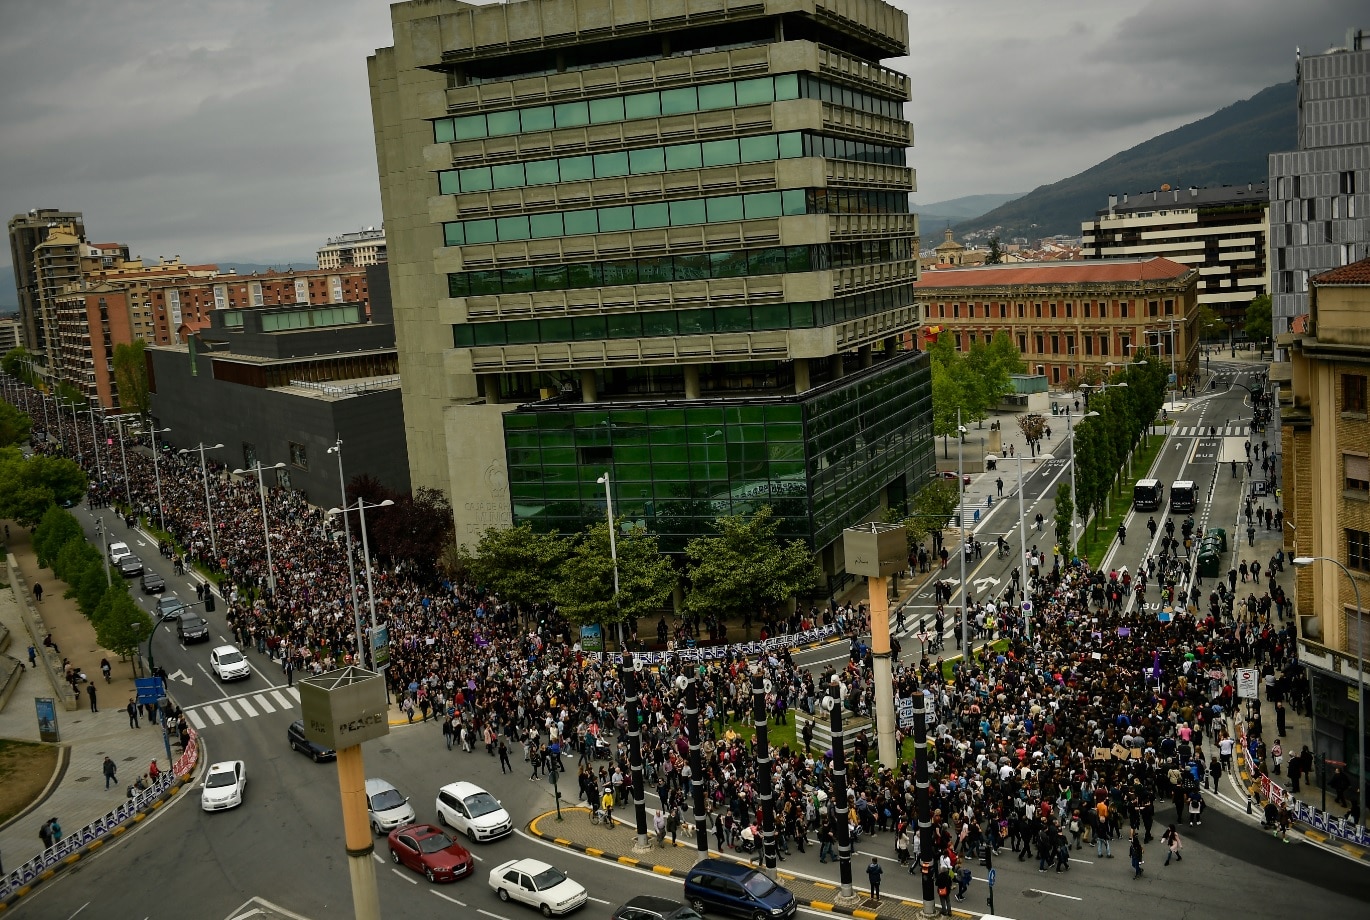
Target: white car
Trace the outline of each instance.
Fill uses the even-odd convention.
[[[246,781],[243,761],[226,761],[213,764],[209,767],[201,787],[201,799],[202,809],[206,811],[216,811],[235,807],[241,804]]]
[[[117,565],[122,558],[132,555],[132,551],[125,542],[115,542],[110,545],[108,550],[109,560],[112,565]]]
[[[525,858],[506,862],[490,871],[489,884],[503,902],[516,901],[537,908],[546,916],[566,914],[584,905],[587,899],[586,889],[566,876],[561,870],[538,860]]]
[[[440,822],[457,830],[473,841],[482,842],[499,838],[512,832],[512,820],[500,802],[482,788],[471,783],[462,781],[445,785],[439,790],[436,806]]]
[[[416,815],[408,799],[394,786],[384,779],[368,778],[365,782],[365,786],[370,824],[374,834],[380,836],[400,827],[415,824]]]
[[[232,645],[225,645],[216,648],[211,652],[210,657],[211,668],[221,681],[226,681],[250,677],[251,671],[248,661],[241,651]]]

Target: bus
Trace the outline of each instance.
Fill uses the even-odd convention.
[[[1192,514],[1196,509],[1197,500],[1194,481],[1177,481],[1172,484],[1170,499],[1170,508],[1173,513],[1179,513]]]
[[[1134,509],[1140,511],[1153,511],[1159,509],[1164,502],[1164,487],[1157,479],[1144,479],[1138,481],[1134,488]]]

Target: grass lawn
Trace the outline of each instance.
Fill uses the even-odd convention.
[[[0,825],[28,807],[44,789],[56,768],[58,760],[58,747],[52,744],[0,739]]]
[[[772,749],[777,749],[783,744],[788,744],[793,752],[799,745],[796,728],[795,714],[797,710],[791,709],[787,716],[788,724],[778,726],[772,719],[769,725],[767,733],[768,746]],[[755,733],[755,727],[749,716],[747,719],[727,722],[724,729],[725,733],[729,727],[742,738],[749,741]],[[719,733],[720,739],[723,733]]]
[[[1088,561],[1093,569],[1099,566],[1116,536],[1118,527],[1130,511],[1132,490],[1138,480],[1147,478],[1152,464],[1164,445],[1165,435],[1146,435],[1135,453],[1132,466],[1133,476],[1122,475],[1119,480],[1120,489],[1114,493],[1109,515],[1099,517],[1087,524],[1077,548],[1077,553]]]

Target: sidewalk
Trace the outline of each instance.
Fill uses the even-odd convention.
[[[555,812],[547,812],[533,819],[528,826],[529,832],[543,840],[634,869],[682,879],[699,858],[694,838],[681,837],[676,844],[657,847],[649,831],[649,839],[654,843],[649,853],[632,854],[636,836],[633,826],[616,819],[614,829],[590,822],[588,809],[581,806],[562,806],[563,822],[557,821]],[[853,862],[854,893],[861,899],[853,906],[835,904],[839,885],[807,875],[802,876],[779,869],[776,874],[779,883],[792,892],[800,905],[816,910],[847,915],[866,920],[920,920],[922,903],[888,894],[878,902],[865,897],[868,892],[863,865]],[[710,849],[709,856],[746,864],[747,859]],[[892,858],[886,862],[886,876],[897,875],[901,870]],[[953,910],[955,917],[972,918],[978,915],[962,910]],[[833,865],[834,878],[839,870]],[[625,813],[633,813],[630,805]]]
[[[64,697],[57,693],[42,668],[28,668],[27,646],[40,644],[43,636],[31,637],[19,605],[33,604],[29,586],[37,579],[45,588],[41,609],[43,627],[50,632],[63,655],[95,677],[99,711],[92,714],[83,688],[80,708],[68,711],[59,703],[56,710],[63,757],[39,800],[0,828],[0,849],[6,869],[18,866],[43,849],[37,830],[44,820],[56,816],[68,835],[103,817],[126,799],[126,788],[156,760],[163,771],[170,767],[161,731],[140,719],[140,729],[131,729],[124,707],[135,690],[129,663],[120,663],[116,655],[98,647],[94,629],[71,600],[62,596],[66,587],[54,579],[50,570],[39,570],[29,542],[27,529],[11,523],[10,553],[16,558],[23,580],[0,592],[0,619],[13,635],[9,654],[26,664],[17,689],[0,712],[0,738],[40,741],[34,698],[71,698],[70,688],[63,684]],[[106,755],[116,762],[118,782],[106,791],[102,767]],[[112,683],[101,682],[98,662],[104,656],[114,663]]]

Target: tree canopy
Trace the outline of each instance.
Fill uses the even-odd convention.
[[[930,481],[915,494],[910,504],[911,512],[902,518],[896,515],[892,523],[901,523],[905,526],[910,552],[932,533],[942,530],[955,512],[960,500],[960,491],[955,481],[939,478]]]
[[[573,541],[555,531],[538,532],[526,521],[513,528],[488,528],[473,547],[460,546],[450,555],[450,562],[466,571],[474,583],[499,595],[503,599],[525,607],[550,602],[558,580],[562,563],[570,556]]]
[[[11,517],[23,526],[35,526],[53,504],[74,504],[86,494],[88,480],[78,464],[74,461],[37,454],[26,459],[16,447],[0,448],[0,517]]]
[[[1263,344],[1272,336],[1272,300],[1268,294],[1262,294],[1253,298],[1248,305],[1245,315],[1244,330],[1249,340]]]
[[[576,539],[570,553],[561,563],[552,595],[560,613],[575,624],[630,622],[646,617],[666,604],[678,581],[678,576],[669,558],[660,553],[656,537],[640,526],[621,527],[616,536],[619,579],[619,592],[615,598],[613,568],[607,521],[590,527]]]
[[[687,576],[691,586],[684,599],[687,610],[700,614],[713,613],[723,617],[748,614],[779,606],[818,583],[819,571],[808,547],[798,539],[782,545],[777,537],[780,522],[767,505],[750,516],[727,516],[713,522],[715,535],[697,538],[687,544],[685,554],[688,561]]]
[[[115,344],[113,358],[115,381],[120,406],[123,411],[146,415],[150,405],[149,389],[145,353],[145,344],[141,339],[130,344]]]
[[[982,421],[1013,389],[1010,375],[1024,373],[1025,365],[1018,350],[1007,333],[1001,330],[988,341],[977,340],[964,352],[956,350],[951,334],[940,334],[928,347],[932,370],[933,433],[945,437],[956,433],[958,410],[963,424]]]
[[[18,446],[28,441],[32,427],[32,423],[27,414],[8,402],[0,401],[0,447]]]

